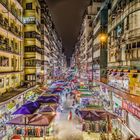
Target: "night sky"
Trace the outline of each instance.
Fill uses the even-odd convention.
[[[62,39],[64,51],[67,58],[68,59],[70,58],[73,52],[74,48],[74,46],[76,42],[80,28],[82,20],[82,17],[86,8],[89,3],[90,0],[48,0],[48,6],[57,31],[60,36]]]

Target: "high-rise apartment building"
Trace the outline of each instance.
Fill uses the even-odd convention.
[[[91,46],[93,47],[91,52],[92,54],[92,78],[96,80],[101,81],[105,83],[107,82],[107,35],[108,19],[108,9],[107,5],[104,4],[106,3],[102,3],[102,5],[96,16],[93,21],[93,29],[92,44]]]
[[[127,0],[129,1],[124,0],[124,1],[115,0],[111,2],[110,2],[112,6],[111,7],[108,12],[109,12],[108,19],[109,17],[108,26],[108,67],[110,71],[109,75],[108,76],[109,84],[127,92],[133,94],[140,95],[139,72],[140,68],[140,64],[139,60],[140,56],[140,25],[139,21],[140,17],[140,12],[139,10],[140,6],[140,2],[136,0]]]
[[[41,82],[41,76],[40,78],[41,72],[41,56],[43,52],[42,50],[41,41],[41,8],[38,0],[24,0],[23,3],[24,13],[23,17],[24,25],[24,48],[25,54],[24,52],[25,70],[25,81],[26,81],[28,86],[31,86],[36,85],[36,84]]]
[[[62,50],[62,42],[57,33],[53,22],[47,5],[47,1],[43,0],[39,0],[41,7],[41,31],[42,47],[44,54],[43,52],[42,59],[42,72],[44,76],[43,76],[46,80],[51,77],[54,77],[58,75],[60,71],[62,63],[61,64]]]
[[[95,17],[101,6],[102,0],[97,0],[99,1],[94,0],[92,1],[91,1],[89,6],[87,8],[84,14],[83,19],[83,20],[80,32],[77,43],[75,49],[75,56],[74,54],[76,60],[76,64],[79,70],[79,76],[85,78],[92,79],[92,70],[93,72],[92,63],[93,62],[92,60],[93,42],[93,21]]]
[[[21,85],[24,79],[23,64],[24,66],[23,59],[23,22],[22,24],[23,12],[22,1],[16,0],[1,0],[0,3],[0,94],[1,94]]]

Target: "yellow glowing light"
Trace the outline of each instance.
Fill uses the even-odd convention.
[[[106,42],[107,39],[107,35],[102,33],[100,36],[100,41],[102,42]]]

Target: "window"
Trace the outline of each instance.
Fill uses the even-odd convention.
[[[6,86],[9,86],[9,78],[6,78]]]
[[[26,77],[25,77],[27,81],[35,81],[36,79],[36,75],[34,74],[30,74],[32,75],[26,75]]]
[[[26,3],[26,9],[28,10],[32,10],[32,3]]]
[[[130,25],[129,18],[129,14],[126,19],[126,30],[129,30],[129,23]]]
[[[39,13],[39,7],[37,5],[36,10],[36,12]]]
[[[91,16],[87,16],[87,19],[91,19]]]
[[[97,13],[100,9],[100,7],[97,7]]]
[[[0,78],[0,88],[3,88],[4,86],[4,78]]]
[[[0,66],[4,67],[8,67],[9,65],[9,58],[4,56],[0,56]]]
[[[140,48],[140,42],[137,42],[137,48]]]
[[[11,66],[14,67],[14,58],[12,58],[11,61]]]

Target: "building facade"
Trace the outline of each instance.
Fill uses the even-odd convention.
[[[40,74],[41,70],[41,57],[43,50],[42,52],[41,43],[41,14],[40,5],[38,0],[32,1],[34,0],[25,0],[24,2],[23,0],[24,15],[23,19],[24,23],[24,46],[25,54],[24,52],[25,70],[25,81],[26,81],[28,86],[33,86],[40,82],[41,82]]]
[[[140,78],[139,69],[140,63],[139,65],[140,51],[140,26],[139,22],[140,14],[140,1],[136,0],[126,0],[122,1],[116,0],[112,0],[114,1],[109,1],[110,5],[110,9],[108,11],[108,85],[118,90],[119,91],[115,91],[111,90],[113,94],[119,95],[119,99],[121,99],[121,102],[120,107],[116,107],[116,111],[122,112],[121,113],[121,117],[123,117],[125,123],[129,129],[133,131],[135,135],[140,136],[139,132],[137,130],[140,128],[137,128],[139,123],[139,118],[138,114],[137,109],[139,110],[140,94]],[[134,112],[131,110],[135,110]]]
[[[42,70],[45,80],[46,78],[45,82],[48,78],[54,77],[61,69],[62,61],[61,63],[62,53],[62,42],[57,33],[53,22],[47,5],[47,1],[41,0],[39,0],[41,7],[41,21],[42,27],[41,25],[42,34],[41,32],[42,44],[43,52],[44,52],[42,56]]]
[[[93,79],[104,82],[105,84],[107,81],[107,35],[108,19],[108,7],[103,3],[102,2],[102,6],[96,16],[94,20],[93,21],[93,39],[92,44],[93,48],[92,53],[92,67]]]
[[[139,60],[140,54],[139,50],[140,34],[139,30],[140,26],[139,22],[140,12],[140,0],[122,0],[124,1],[116,0],[105,0],[101,5],[99,9],[95,14],[92,19],[92,23],[91,30],[88,31],[88,34],[84,33],[87,26],[82,26],[79,38],[75,46],[75,51],[72,58],[72,66],[76,66],[78,70],[77,75],[83,75],[83,71],[90,73],[89,79],[94,80],[91,82],[96,83],[96,88],[100,94],[102,94],[105,109],[114,113],[120,117],[117,121],[113,121],[113,128],[121,129],[122,135],[124,140],[128,139],[129,135],[140,136],[139,129],[139,123],[140,115],[139,117],[140,95],[140,78]],[[93,85],[93,91],[95,88],[93,83]],[[82,20],[85,21],[85,18]]]
[[[96,15],[98,12],[101,6],[102,2],[102,0],[97,0],[99,1],[94,0],[92,1],[91,1],[89,6],[87,8],[84,14],[83,19],[82,25],[81,28],[77,42],[76,46],[75,47],[75,62],[78,68],[79,73],[79,77],[81,78],[85,78],[89,80],[92,80],[93,78],[93,45],[93,28],[94,30],[93,23],[94,18],[95,20]]]
[[[127,1],[123,1],[114,0],[111,4],[112,6],[110,10],[109,9],[109,14],[108,19],[109,17],[108,34],[108,67],[111,71],[108,76],[109,80],[109,84],[113,85],[130,93],[140,95],[139,88],[140,90],[139,77],[139,70],[140,66],[139,62],[140,54],[140,26],[139,22],[140,14],[139,7],[140,9],[140,2],[136,0]]]
[[[23,84],[22,83],[24,79],[24,74],[23,69],[24,71],[23,54],[23,22],[22,24],[23,12],[22,1],[14,0],[6,0],[4,1],[0,1],[0,94],[7,92],[13,89],[14,88],[18,87]]]

